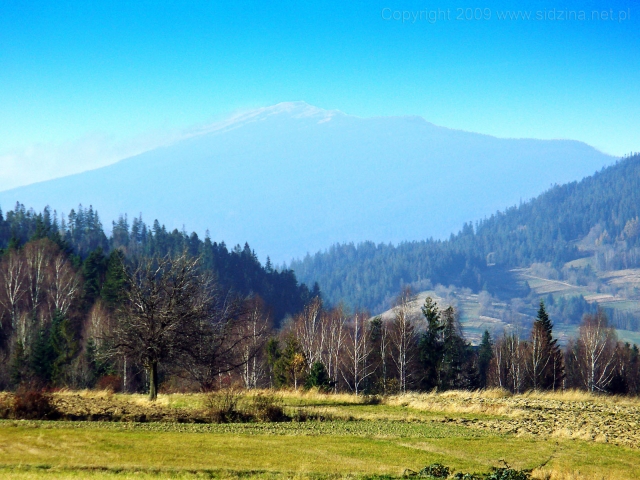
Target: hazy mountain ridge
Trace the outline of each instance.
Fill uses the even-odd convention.
[[[378,242],[398,242],[434,237],[443,239],[468,219],[481,218],[505,206],[531,197],[553,183],[575,180],[614,160],[581,142],[504,139],[438,127],[419,117],[390,117],[360,118],[295,102],[248,112],[203,129],[174,144],[132,157],[107,167],[0,193],[0,206],[11,209],[17,200],[40,209],[46,205],[66,213],[80,203],[97,209],[107,224],[124,212],[136,217],[141,211],[147,220],[162,219],[169,229],[185,227],[203,234],[209,228],[213,239],[224,239],[230,244],[249,242],[255,249],[279,263],[337,242],[372,240]]]
[[[529,202],[506,210],[473,225],[466,224],[460,233],[446,241],[405,242],[397,246],[371,243],[334,245],[329,249],[290,264],[302,282],[318,281],[326,298],[331,302],[344,300],[353,307],[362,307],[377,311],[387,308],[391,300],[404,284],[411,284],[417,292],[439,284],[470,288],[474,291],[488,290],[491,294],[505,298],[527,297],[530,286],[537,296],[560,292],[567,297],[582,295],[596,302],[600,301],[591,295],[604,292],[612,298],[602,300],[613,304],[618,300],[640,300],[640,293],[632,274],[617,276],[629,281],[617,280],[606,272],[637,268],[640,263],[640,156],[636,154],[581,181],[554,187]],[[524,270],[514,270],[515,267],[528,268],[535,264],[547,264],[536,267],[540,284],[561,280],[573,286],[568,292],[566,288],[537,288]]]

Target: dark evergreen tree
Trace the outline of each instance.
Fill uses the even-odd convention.
[[[87,306],[93,304],[100,296],[102,286],[107,268],[107,261],[101,246],[98,248],[89,254],[89,255],[83,263],[82,268],[84,283],[83,300]]]
[[[47,384],[51,382],[53,370],[53,364],[56,358],[56,354],[50,339],[50,327],[42,327],[39,331],[32,347],[30,362],[30,369],[33,376],[36,381],[43,384]]]
[[[478,380],[480,388],[486,388],[487,384],[487,376],[490,363],[493,357],[493,346],[490,333],[486,329],[483,334],[481,342],[478,349],[478,373],[479,377]]]
[[[305,384],[306,388],[317,388],[321,391],[329,391],[333,386],[325,367],[322,362],[315,362],[311,367],[310,371]]]
[[[10,381],[14,387],[19,385],[30,378],[30,372],[29,363],[22,342],[18,341],[15,346],[13,354],[10,361]]]
[[[534,327],[537,323],[544,333],[543,356],[549,359],[541,375],[540,388],[553,390],[561,388],[564,375],[564,368],[563,355],[561,349],[557,344],[557,340],[553,336],[553,325],[546,311],[544,302],[541,299]]]
[[[78,352],[78,343],[69,319],[60,312],[56,310],[49,329],[49,350],[51,354],[51,381],[55,384],[64,384],[65,376],[65,369],[71,362]]]
[[[460,325],[453,307],[449,306],[442,314],[442,359],[440,365],[439,382],[438,386],[440,390],[456,389],[463,388],[466,386],[468,372],[466,368],[469,357],[468,346],[462,335]]]
[[[125,262],[124,253],[120,250],[116,249],[111,252],[106,262],[106,266],[105,279],[101,291],[101,296],[106,305],[112,309],[116,309],[124,301],[126,284]]]
[[[425,303],[422,307],[422,312],[426,321],[426,329],[420,338],[418,347],[420,360],[423,370],[420,384],[422,389],[428,390],[438,387],[441,383],[440,378],[440,374],[443,351],[443,333],[444,327],[438,307],[431,297],[426,297]]]

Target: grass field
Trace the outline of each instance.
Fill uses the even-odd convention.
[[[438,462],[463,472],[487,472],[505,462],[519,469],[533,469],[534,478],[558,478],[629,479],[640,478],[640,402],[631,399],[594,397],[581,393],[512,396],[493,391],[482,393],[452,392],[441,394],[411,394],[388,398],[379,403],[347,395],[300,394],[291,392],[280,395],[279,401],[289,413],[302,410],[325,421],[225,424],[179,423],[175,421],[151,422],[0,421],[0,478],[245,478],[346,478],[401,477],[405,469],[418,470],[426,465]],[[177,412],[183,416],[201,409],[206,399],[199,395],[164,395],[151,407],[142,396],[84,392],[60,392],[54,401],[68,410],[88,408],[95,403],[103,410],[108,402],[116,410],[143,410],[164,411],[168,418]],[[244,395],[239,402],[251,402],[251,395]]]

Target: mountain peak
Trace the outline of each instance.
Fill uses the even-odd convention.
[[[170,228],[185,226],[190,230],[211,230],[212,237],[233,244],[246,242],[278,263],[337,242],[368,240],[390,242],[447,236],[466,221],[487,215],[539,193],[550,184],[577,180],[609,163],[612,159],[583,144],[571,142],[504,139],[434,127],[420,117],[377,117],[364,119],[333,110],[326,110],[301,102],[286,102],[267,107],[241,112],[224,121],[191,132],[184,139],[97,170],[0,193],[0,206],[12,206],[17,201],[39,208],[48,204],[62,212],[81,204],[94,206],[108,222],[122,213],[142,213],[147,220],[160,219]]]

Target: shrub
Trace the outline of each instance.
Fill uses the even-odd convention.
[[[254,397],[251,409],[251,413],[256,420],[264,422],[276,422],[290,420],[285,414],[280,399],[279,399],[272,395],[267,395],[259,393]]]
[[[438,463],[434,463],[424,468],[419,472],[419,476],[425,476],[434,478],[438,479],[441,478],[446,478],[450,475],[450,470],[448,467]]]
[[[371,395],[367,394],[362,397],[361,403],[364,405],[379,405],[382,401],[381,397],[380,397],[376,395]]]
[[[497,468],[491,473],[486,477],[486,480],[528,480],[532,477],[528,472],[514,469],[507,467],[505,468]]]
[[[214,391],[207,394],[205,402],[205,412],[210,421],[214,423],[230,423],[242,421],[246,419],[244,414],[238,410],[239,395],[234,388],[228,388],[217,391]]]
[[[11,417],[13,409],[11,396],[7,395],[0,395],[0,418],[7,419]]]
[[[20,388],[14,395],[12,409],[12,416],[17,419],[27,419],[50,420],[59,418],[60,414],[53,404],[51,395],[42,390],[31,389],[27,388]]]
[[[470,473],[458,472],[450,476],[452,472],[449,467],[436,463],[427,466],[418,472],[407,469],[404,473],[404,477],[417,477],[431,479],[442,479],[451,478],[457,480],[531,480],[530,471],[520,470],[513,469],[505,463],[505,468],[493,468],[491,473],[485,474]]]
[[[117,393],[122,391],[122,378],[118,376],[114,375],[106,375],[101,377],[96,384],[96,389],[101,390],[105,390]]]

